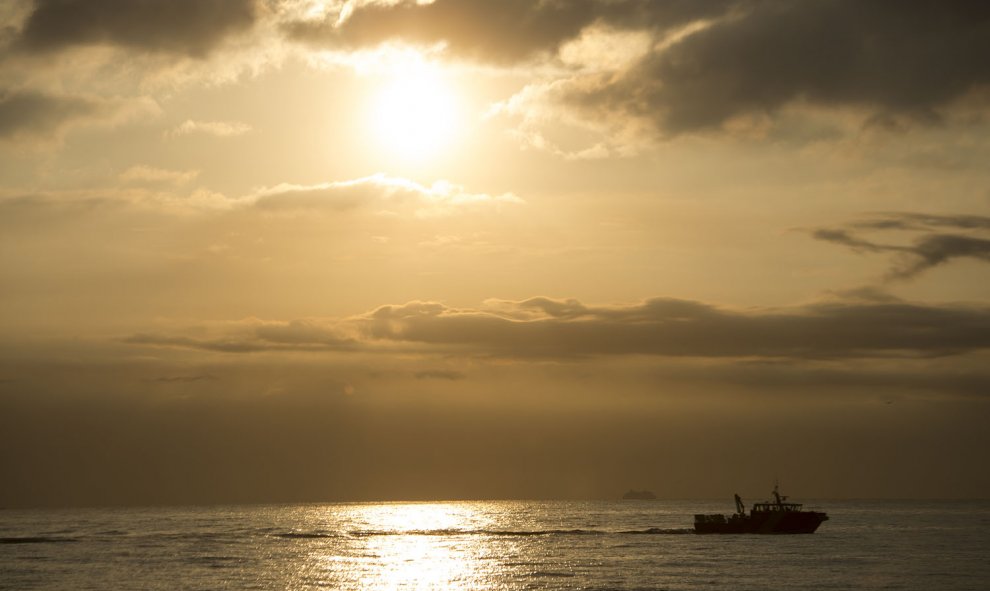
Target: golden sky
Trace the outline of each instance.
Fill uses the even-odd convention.
[[[12,0],[0,4],[0,475],[0,506],[356,499],[613,498],[630,488],[648,488],[665,498],[762,494],[776,476],[793,495],[808,497],[988,497],[990,477],[980,466],[990,450],[990,273],[990,6],[972,2],[580,0],[146,0]]]

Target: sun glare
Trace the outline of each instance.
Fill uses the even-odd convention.
[[[350,534],[363,544],[363,551],[348,559],[323,556],[324,569],[334,572],[346,571],[359,580],[358,589],[427,589],[486,588],[486,577],[491,574],[495,564],[486,559],[490,551],[480,536],[456,535],[460,531],[471,531],[490,526],[479,511],[469,504],[452,503],[392,504],[358,505],[351,507],[355,530]],[[373,556],[375,561],[367,561],[366,556]]]
[[[373,102],[371,113],[372,126],[377,147],[407,162],[421,161],[437,155],[444,149],[452,145],[458,134],[460,125],[460,108],[457,93],[447,80],[438,66],[426,63],[416,63],[402,67],[385,83]]]

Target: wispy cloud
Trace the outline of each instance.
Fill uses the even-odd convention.
[[[254,353],[266,351],[295,351],[318,350],[346,351],[355,349],[355,341],[333,325],[312,320],[295,320],[287,322],[266,322],[251,318],[212,328],[213,336],[191,336],[183,334],[139,333],[124,338],[126,343],[159,347],[180,348],[225,353]]]
[[[425,217],[449,215],[459,209],[475,205],[522,204],[523,200],[511,192],[497,195],[469,192],[464,187],[445,180],[439,180],[428,186],[407,179],[378,174],[353,180],[304,185],[286,183],[260,189],[246,199],[257,207],[268,210],[284,212],[328,209],[346,210],[371,204],[387,207],[409,202],[414,204],[415,215]]]
[[[237,136],[245,134],[251,131],[252,127],[245,123],[233,121],[206,121],[186,120],[181,124],[170,130],[166,134],[167,137],[176,137],[194,134],[201,134],[210,135],[223,138]]]
[[[902,280],[911,279],[933,268],[958,259],[969,259],[990,263],[990,217],[970,215],[940,215],[905,212],[878,213],[865,219],[854,221],[839,228],[820,228],[810,231],[815,239],[839,244],[860,252],[875,253],[890,253],[896,255],[886,276],[887,280]],[[891,244],[861,237],[864,232],[888,232],[892,231],[909,232],[916,235],[910,244]]]

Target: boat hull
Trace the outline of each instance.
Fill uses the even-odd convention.
[[[734,515],[727,518],[722,515],[695,515],[695,533],[702,534],[807,534],[814,533],[818,528],[828,517],[825,513],[812,511],[769,511],[765,512],[753,512],[746,516]]]

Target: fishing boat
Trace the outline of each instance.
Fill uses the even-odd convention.
[[[721,515],[695,514],[694,519],[694,532],[700,534],[789,534],[814,533],[828,517],[826,513],[817,511],[805,511],[802,504],[786,502],[788,497],[779,493],[779,487],[775,484],[772,500],[753,504],[751,511],[747,514],[744,503],[738,494],[735,495],[736,513],[729,516]]]

